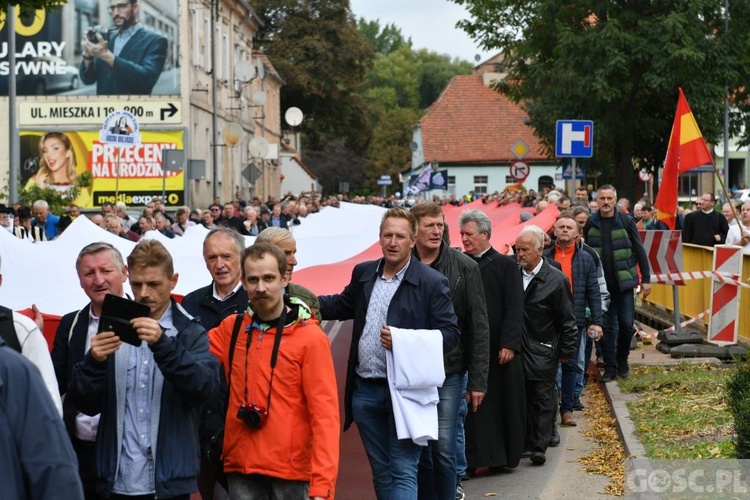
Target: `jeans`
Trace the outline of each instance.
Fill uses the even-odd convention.
[[[579,363],[579,359],[581,356],[581,338],[585,333],[585,327],[578,328],[578,346],[575,357],[561,364],[562,377],[561,378],[561,397],[560,414],[572,412],[573,408],[573,401],[577,382],[580,374],[582,386],[582,378],[583,372]]]
[[[456,442],[457,424],[461,395],[464,389],[464,374],[451,374],[446,376],[442,386],[438,390],[440,400],[437,407],[438,415],[438,440],[429,442],[428,446],[422,449],[419,465],[418,483],[419,498],[426,500],[438,499],[449,500],[455,500],[457,478],[456,465]]]
[[[466,474],[467,465],[465,449],[465,431],[464,427],[466,417],[468,413],[468,405],[466,400],[468,377],[468,372],[463,377],[463,386],[461,396],[457,426],[456,451],[456,469],[457,477],[460,478]]]
[[[611,301],[606,317],[606,326],[602,340],[602,348],[605,366],[605,370],[617,370],[619,360],[626,362],[630,351],[630,346],[634,333],[634,295],[632,289],[622,292],[611,292]]]
[[[257,474],[243,474],[231,473],[227,475],[230,498],[236,500],[307,500],[309,489],[309,483],[305,481],[300,481],[288,480]]]
[[[589,327],[584,327],[581,334],[579,332],[580,338],[579,346],[578,348],[576,361],[579,369],[576,380],[574,394],[576,396],[580,396],[583,390],[583,386],[584,374],[586,373],[588,366],[588,361],[590,360],[591,350],[589,347],[589,342],[593,342],[586,332]],[[588,352],[588,358],[585,356]]]
[[[352,412],[372,470],[374,487],[378,500],[412,500],[417,498],[417,476],[418,464],[422,448],[409,439],[397,439],[389,389],[385,379],[364,379],[357,376],[352,401]]]

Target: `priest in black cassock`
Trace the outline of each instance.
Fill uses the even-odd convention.
[[[467,466],[470,471],[480,467],[489,467],[496,470],[505,467],[513,468],[519,464],[523,450],[526,431],[526,405],[524,367],[521,354],[523,314],[523,287],[520,272],[515,259],[501,254],[490,246],[491,224],[486,214],[478,209],[462,213],[459,222],[464,251],[478,262],[484,289],[490,328],[490,363],[487,394],[476,413],[468,412],[465,426]]]
[[[707,246],[712,246],[724,244],[729,228],[725,217],[721,213],[714,211],[715,201],[715,196],[711,193],[703,193],[700,199],[696,201],[700,204],[700,210],[689,213],[685,216],[682,231],[682,237],[683,243],[689,243]]]

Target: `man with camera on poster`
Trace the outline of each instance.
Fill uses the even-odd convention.
[[[140,4],[137,0],[110,0],[109,12],[115,26],[110,29],[99,27],[89,28],[86,32],[81,45],[83,57],[80,67],[81,81],[87,85],[97,83],[97,95],[150,95],[161,74],[166,59],[168,44],[166,38],[148,30],[136,20]],[[112,37],[108,36],[111,30],[118,32]]]
[[[242,284],[247,293],[252,314],[232,315],[209,332],[210,349],[224,367],[229,387],[229,398],[223,448],[224,471],[227,475],[230,499],[280,498],[289,499],[334,498],[339,456],[339,416],[337,388],[329,340],[305,304],[295,297],[283,297],[287,282],[287,261],[284,252],[273,244],[260,242],[246,249],[242,256]]]

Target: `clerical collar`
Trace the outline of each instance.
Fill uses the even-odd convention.
[[[491,244],[488,248],[483,251],[482,251],[479,253],[471,256],[473,257],[473,258],[478,260],[492,248]]]
[[[712,209],[707,210],[709,211],[703,210],[701,210],[701,212],[707,215],[711,214],[714,210]]]

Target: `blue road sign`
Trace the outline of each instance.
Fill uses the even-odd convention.
[[[576,179],[585,179],[585,170],[584,166],[576,165],[575,177],[573,174],[573,170],[572,165],[568,164],[563,167],[563,172],[561,178],[567,180],[575,178]]]
[[[556,141],[555,145],[556,157],[589,158],[593,156],[593,121],[587,120],[558,120],[556,123]]]

